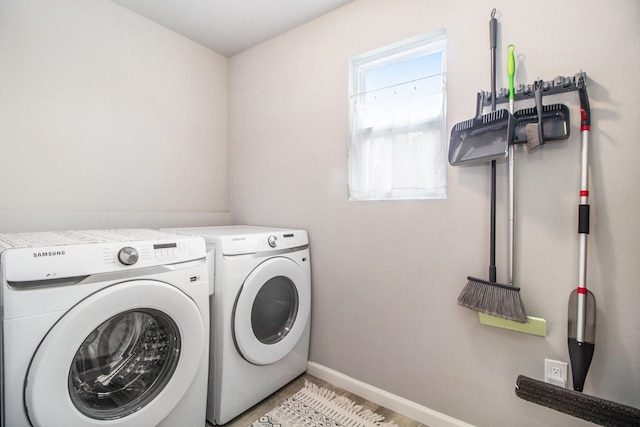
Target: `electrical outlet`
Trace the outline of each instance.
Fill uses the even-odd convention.
[[[568,363],[549,359],[545,359],[545,382],[559,386],[563,387],[567,387],[567,375]]]

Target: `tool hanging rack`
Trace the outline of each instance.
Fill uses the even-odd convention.
[[[543,81],[543,97],[549,95],[564,93],[578,90],[586,85],[586,73],[582,71],[571,77],[559,76],[552,80],[548,81]],[[515,101],[529,99],[533,99],[535,94],[534,87],[535,83],[530,84],[519,84],[515,90]],[[499,88],[496,94],[496,104],[507,103],[509,100],[508,96],[509,92],[508,88]],[[491,92],[481,91],[484,99],[484,106],[491,106]]]

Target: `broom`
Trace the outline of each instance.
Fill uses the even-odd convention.
[[[491,208],[489,281],[469,276],[467,284],[458,297],[458,304],[465,307],[494,316],[521,323],[526,323],[528,319],[519,293],[520,288],[501,284],[496,282],[495,250],[496,222],[496,163],[494,159],[491,163]],[[495,68],[496,60],[495,56],[497,23],[495,16],[496,9],[491,12],[490,29],[491,68],[492,111],[496,110],[496,73]],[[513,56],[513,51],[510,51],[508,66],[510,88],[509,97],[511,114],[513,110],[513,102],[514,92],[513,83],[515,71],[515,60]],[[509,150],[514,149],[510,145]]]

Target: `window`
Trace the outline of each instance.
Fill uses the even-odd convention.
[[[446,43],[446,31],[442,30],[415,38],[354,57],[350,62],[351,71],[349,160],[349,200],[379,200],[442,199],[446,197]]]

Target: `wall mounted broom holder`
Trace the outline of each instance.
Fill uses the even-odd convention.
[[[543,97],[548,95],[564,93],[578,90],[586,85],[586,73],[582,71],[570,77],[559,76],[552,80],[548,81],[543,81]],[[530,84],[520,84],[516,87],[514,97],[515,101],[534,98],[534,83]],[[499,88],[496,93],[496,104],[506,103],[510,100],[508,98],[509,92],[508,88]],[[483,92],[484,96],[484,105],[487,106],[491,105],[491,92]]]

